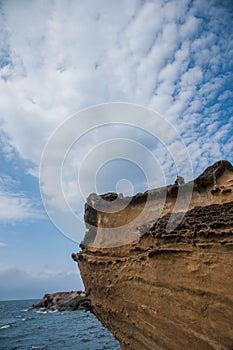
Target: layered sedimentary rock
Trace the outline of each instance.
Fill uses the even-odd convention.
[[[91,301],[87,296],[85,292],[77,291],[73,291],[69,292],[60,292],[49,294],[45,294],[43,298],[37,303],[35,304],[30,308],[31,310],[36,309],[41,309],[55,311],[55,310],[62,311],[66,311],[64,310],[71,311],[80,310],[87,311],[91,309]]]
[[[100,196],[92,195],[88,198],[85,210],[85,220],[88,230],[84,241],[81,245],[82,251],[72,256],[78,263],[85,286],[92,300],[93,311],[100,320],[114,335],[120,342],[122,349],[147,349],[228,350],[233,349],[233,166],[225,161],[219,161],[209,168],[200,176],[192,182],[185,184],[179,178],[174,185],[146,192],[130,198],[125,198],[112,193]]]

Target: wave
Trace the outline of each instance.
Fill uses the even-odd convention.
[[[47,314],[48,312],[49,311],[37,310],[36,313]]]
[[[7,324],[8,325],[4,325],[0,327],[0,329],[6,329],[11,327],[11,325]]]
[[[36,313],[40,313],[44,314],[51,313],[56,313],[60,310],[57,309],[53,310],[49,310],[42,308],[44,309],[40,309],[36,311]]]

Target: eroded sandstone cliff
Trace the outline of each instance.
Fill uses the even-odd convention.
[[[185,184],[177,184],[140,194],[126,199],[113,194],[108,194],[100,196],[92,195],[88,198],[85,210],[85,222],[89,230],[81,246],[81,253],[73,254],[73,259],[77,260],[86,289],[89,293],[93,306],[93,311],[103,324],[110,329],[120,342],[122,349],[142,350],[169,349],[205,350],[210,349],[233,350],[233,166],[225,161],[219,161],[209,168],[200,176],[192,182]],[[115,209],[109,212],[109,208]]]

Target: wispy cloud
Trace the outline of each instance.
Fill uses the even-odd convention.
[[[6,243],[2,242],[0,242],[0,247],[6,247],[8,245]]]
[[[26,197],[23,193],[17,192],[13,189],[17,183],[12,177],[5,175],[0,175],[0,223],[14,223],[18,221],[26,220],[30,219],[34,220],[43,218],[43,214],[40,210],[36,208],[36,204],[31,199]]]

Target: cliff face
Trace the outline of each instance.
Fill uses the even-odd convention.
[[[125,208],[120,207],[126,199],[120,198],[115,194],[108,194],[101,196],[91,195],[86,203],[85,221],[89,229],[82,245],[82,253],[72,255],[78,263],[86,289],[90,294],[93,306],[93,311],[103,324],[110,329],[120,342],[122,349],[154,349],[190,349],[194,350],[221,349],[233,350],[233,168],[229,162],[220,161],[207,169],[204,173],[191,183],[185,184],[179,183],[132,197]],[[114,208],[114,212],[104,211],[104,203],[100,211],[97,207],[102,198],[107,202],[106,208]],[[160,205],[165,193],[165,201],[161,210]],[[113,199],[120,201],[115,204]],[[169,225],[172,219],[173,226]],[[116,211],[116,206],[121,210]]]

